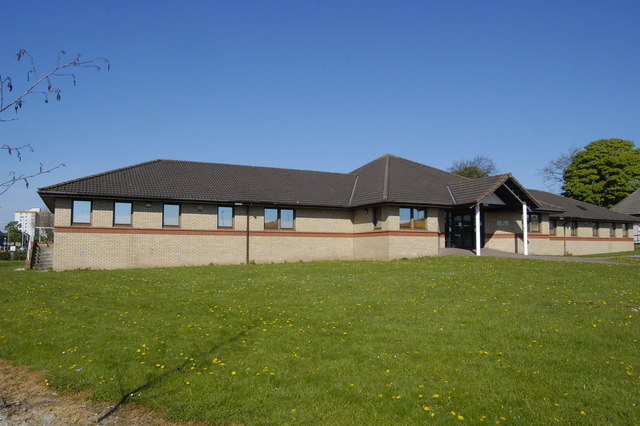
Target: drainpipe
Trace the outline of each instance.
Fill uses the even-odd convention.
[[[246,264],[249,264],[250,260],[250,227],[249,229],[250,223],[250,219],[249,221],[250,215],[250,206],[251,205],[247,204],[246,209]]]
[[[524,255],[527,256],[528,254],[528,222],[527,207],[526,203],[522,203],[522,209],[523,231],[523,237],[524,251]]]
[[[481,256],[481,228],[480,203],[478,203],[475,207],[475,217],[476,251],[476,256]]]

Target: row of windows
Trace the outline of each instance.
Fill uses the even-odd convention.
[[[294,209],[284,209],[264,208],[265,225],[265,229],[294,229]],[[91,218],[92,202],[83,200],[74,200],[72,207],[72,224],[91,224]],[[113,225],[131,225],[133,208],[131,202],[115,202],[113,213]],[[163,208],[162,225],[169,227],[180,227],[181,206],[177,204],[164,203]],[[217,210],[217,224],[218,228],[233,228],[234,210],[233,206],[219,206]]]
[[[578,236],[578,221],[570,221],[568,223],[570,231],[570,236]],[[600,236],[600,222],[591,222],[592,236],[596,237]],[[555,235],[557,226],[557,220],[551,219],[549,223],[550,233],[551,235]],[[615,237],[615,233],[617,226],[615,223],[609,223],[609,237]],[[626,236],[630,227],[625,223],[621,224],[622,235]]]

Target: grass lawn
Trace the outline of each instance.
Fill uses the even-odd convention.
[[[640,268],[636,266],[466,257],[441,257],[387,262],[328,262],[140,270],[52,272],[14,271],[20,262],[0,262],[0,358],[46,371],[49,385],[72,390],[92,389],[92,398],[135,401],[164,410],[173,420],[207,420],[213,423],[280,424],[422,424],[426,422],[468,422],[547,423],[556,421],[601,424],[640,424]]]
[[[634,264],[640,264],[640,257],[635,257],[640,255],[640,245],[634,248],[634,251],[621,252],[613,253],[609,253],[589,255],[582,255],[577,257],[601,257],[605,258],[610,261],[621,263]]]

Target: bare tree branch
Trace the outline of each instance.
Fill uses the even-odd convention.
[[[76,85],[76,76],[72,73],[60,73],[60,71],[75,68],[91,68],[100,71],[105,64],[108,70],[110,70],[110,62],[105,58],[101,57],[88,60],[80,60],[81,55],[77,54],[71,62],[61,63],[62,56],[66,55],[64,51],[59,51],[55,67],[44,75],[39,78],[33,58],[26,50],[20,49],[17,54],[18,62],[25,56],[29,58],[31,66],[26,75],[27,80],[36,79],[33,83],[19,95],[7,103],[5,103],[4,88],[6,87],[10,93],[13,89],[13,80],[9,77],[3,78],[0,74],[0,114],[13,106],[16,112],[24,105],[24,99],[28,96],[34,94],[45,94],[44,101],[48,103],[48,94],[55,94],[56,100],[60,101],[62,90],[54,85],[53,77],[67,77],[72,79],[74,86]],[[47,85],[46,89],[35,90],[46,81]]]
[[[13,186],[19,182],[23,182],[28,189],[29,185],[29,179],[44,174],[52,172],[52,171],[65,166],[65,164],[61,163],[56,166],[46,169],[42,163],[40,163],[40,167],[38,171],[31,174],[22,174],[18,175],[15,171],[9,171],[10,179],[4,182],[0,182],[0,196],[6,192]]]
[[[538,171],[538,175],[541,176],[546,187],[551,191],[558,192],[558,190],[564,183],[564,173],[567,167],[572,163],[575,155],[581,150],[575,146],[571,146],[566,154],[562,154],[557,158],[549,161],[546,166]]]
[[[14,88],[14,80],[9,76],[3,77],[0,73],[0,115],[13,108],[16,114],[23,106],[26,98],[32,95],[41,95],[45,103],[49,103],[49,96],[55,96],[57,102],[61,100],[62,90],[55,84],[57,78],[70,79],[76,87],[76,75],[69,71],[74,69],[91,68],[100,71],[104,65],[110,71],[110,63],[108,59],[101,57],[82,61],[79,52],[70,62],[64,62],[63,58],[66,52],[62,50],[58,52],[55,66],[41,77],[38,77],[38,72],[33,57],[24,49],[20,49],[17,53],[17,60],[21,61],[24,57],[28,58],[30,65],[26,73],[26,82],[33,82],[16,97],[5,102],[5,88],[10,94]],[[41,162],[38,172],[20,174],[14,171],[9,172],[10,179],[0,183],[0,196],[6,192],[17,183],[23,182],[28,189],[30,179],[43,174],[49,173],[66,165],[62,164],[46,169]],[[0,149],[6,151],[9,156],[15,155],[20,163],[22,159],[23,152],[27,150],[33,152],[34,150],[30,143],[20,146],[12,146],[8,144],[3,144]],[[17,118],[5,119],[0,117],[0,122],[13,121]]]

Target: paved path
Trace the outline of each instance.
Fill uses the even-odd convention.
[[[483,248],[481,251],[481,257],[514,258],[521,259],[544,260],[564,261],[569,262],[594,263],[598,263],[622,265],[632,265],[634,264],[611,261],[609,257],[584,257],[562,256],[541,256],[535,255],[525,256],[521,254],[504,252],[492,249]],[[451,255],[466,256],[475,256],[475,251],[453,248],[446,248],[444,249],[440,249],[439,256],[447,256]],[[634,255],[629,257],[639,257]]]

